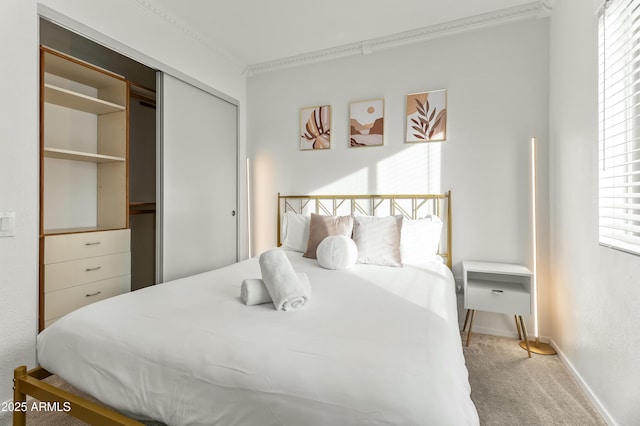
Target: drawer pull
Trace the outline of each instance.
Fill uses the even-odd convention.
[[[85,246],[90,246],[102,244],[100,243],[102,242],[98,241],[96,242],[89,242],[85,243]]]
[[[90,268],[86,268],[85,271],[87,272],[96,271],[102,268],[100,267],[102,266],[98,266],[96,267]]]
[[[100,292],[102,291],[97,291],[97,292],[89,294],[86,294],[85,297],[91,297],[96,296],[102,293]]]
[[[495,289],[494,290],[493,288],[492,293],[496,295],[501,295],[503,294],[503,290]]]

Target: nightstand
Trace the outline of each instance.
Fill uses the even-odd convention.
[[[473,322],[476,310],[514,315],[519,338],[527,343],[528,356],[531,357],[527,334],[523,316],[531,316],[532,271],[522,265],[504,263],[469,261],[462,261],[464,288],[464,307],[467,311],[462,331],[469,326],[466,344],[468,348],[471,336]]]

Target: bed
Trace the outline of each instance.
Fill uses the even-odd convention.
[[[257,257],[227,267],[111,298],[72,312],[39,334],[37,343],[39,368],[29,374],[16,372],[16,399],[23,399],[25,394],[54,401],[56,392],[38,379],[51,372],[121,413],[108,417],[84,417],[91,422],[103,424],[136,424],[128,418],[151,419],[174,425],[329,425],[475,425],[480,423],[472,401],[459,333],[454,280],[446,263],[431,258],[399,268],[360,264],[346,270],[327,270],[315,261],[287,248],[282,248],[295,270],[308,275],[313,295],[303,309],[284,312],[274,310],[273,304],[246,306],[240,302],[240,284],[244,278],[261,277]],[[423,203],[386,198],[382,201],[367,196],[361,199],[311,198],[307,196],[278,197],[279,225],[287,211],[311,208],[326,214],[339,214],[341,209],[378,214],[382,205],[389,205],[389,212],[416,217],[422,208],[439,209],[446,203],[446,229],[450,229],[450,197],[435,195]],[[101,415],[81,402],[71,415]],[[450,231],[443,240],[446,258],[450,265]],[[284,230],[278,225],[278,244]]]

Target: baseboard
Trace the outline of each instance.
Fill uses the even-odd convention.
[[[551,338],[550,344],[556,351],[560,359],[567,368],[573,377],[589,399],[608,425],[615,426],[619,426],[595,394],[563,352],[557,343]]]

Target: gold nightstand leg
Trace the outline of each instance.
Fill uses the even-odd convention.
[[[522,340],[522,335],[520,325],[518,321],[518,317],[515,315],[514,315],[516,326],[518,334],[518,339],[521,340]]]
[[[475,310],[469,310],[471,311],[471,315],[470,320],[468,332],[466,343],[467,348],[469,345],[472,332],[472,327],[475,316]]]
[[[524,340],[526,343],[526,347],[529,359],[530,357],[531,359],[531,354],[529,342],[528,338],[524,321],[522,316],[519,316],[519,318],[522,330],[524,336]]]
[[[467,326],[471,310],[467,310],[465,318],[463,327],[461,331],[464,332]]]

